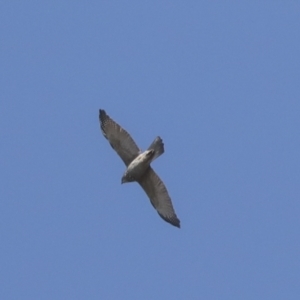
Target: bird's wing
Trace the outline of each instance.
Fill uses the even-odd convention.
[[[160,216],[166,221],[175,226],[180,228],[180,221],[177,217],[172,204],[170,197],[166,188],[163,182],[151,167],[145,172],[145,173],[138,181],[138,182],[144,190],[148,196],[153,206],[157,211]]]
[[[132,138],[126,130],[125,130],[118,124],[107,115],[105,111],[100,109],[99,112],[100,127],[104,136],[109,142],[112,147],[118,154],[124,162],[127,167],[133,160],[133,159],[137,157],[140,152],[140,150]]]

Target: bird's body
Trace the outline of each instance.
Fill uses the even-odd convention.
[[[165,186],[161,180],[153,170],[150,165],[154,160],[164,153],[164,145],[161,138],[157,137],[152,143],[146,151],[142,152],[135,143],[129,134],[118,124],[109,117],[104,110],[99,109],[99,116],[102,133],[108,140],[113,149],[115,150],[124,162],[127,168],[122,178],[122,183],[137,181],[147,194],[153,206],[164,220],[177,227],[180,227],[180,221],[177,217],[173,208],[172,203]]]
[[[136,181],[138,181],[146,171],[149,167],[152,161],[153,161],[157,158],[164,153],[164,145],[161,138],[157,137],[149,147],[147,150],[139,154],[128,166],[122,178],[122,183]]]
[[[151,162],[151,158],[153,157],[154,151],[152,151],[148,150],[140,154],[130,163],[125,172],[122,178],[122,183],[131,182],[139,180],[140,178],[145,172],[149,167]]]

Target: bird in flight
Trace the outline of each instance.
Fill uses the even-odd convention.
[[[163,182],[149,164],[164,153],[164,145],[162,139],[157,136],[147,150],[141,151],[127,131],[118,124],[106,114],[105,110],[99,109],[99,118],[101,130],[104,136],[109,142],[111,146],[121,158],[127,167],[120,183],[134,182],[135,181],[139,183],[149,198],[151,203],[161,217],[163,219],[167,222],[179,228],[180,228],[180,221],[176,215],[168,192]]]

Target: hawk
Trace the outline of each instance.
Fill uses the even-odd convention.
[[[149,197],[151,203],[162,219],[171,224],[179,228],[180,228],[180,221],[177,217],[167,190],[163,182],[149,164],[164,153],[164,145],[162,140],[160,137],[156,137],[155,139],[146,151],[141,151],[127,131],[118,124],[106,114],[105,110],[99,109],[99,117],[101,130],[104,136],[109,142],[111,146],[121,158],[125,164],[127,168],[121,180],[121,183],[132,182],[137,181]]]

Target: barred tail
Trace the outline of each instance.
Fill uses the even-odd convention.
[[[153,155],[152,161],[153,161],[157,158],[164,153],[164,145],[162,140],[159,136],[155,138],[155,139],[149,147],[148,150],[154,150],[155,152],[154,157]]]

